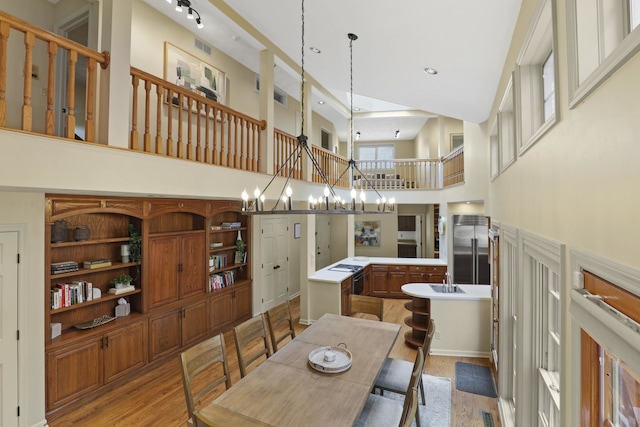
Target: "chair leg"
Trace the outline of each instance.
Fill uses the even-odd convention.
[[[421,382],[420,380],[420,391],[422,398],[422,404],[425,405],[426,405],[426,401],[424,389],[423,382],[424,384],[424,378]]]

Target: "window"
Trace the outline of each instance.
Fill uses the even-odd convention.
[[[489,136],[490,140],[490,176],[492,180],[498,177],[500,173],[500,162],[499,151],[500,151],[498,134],[497,119],[492,128],[491,132]]]
[[[386,160],[395,160],[395,146],[392,144],[369,144],[371,145],[362,144],[358,145],[358,157],[360,169],[380,169],[385,168],[389,169],[393,167],[393,162],[383,162]]]
[[[500,151],[499,157],[500,159],[500,173],[504,172],[511,164],[515,162],[516,157],[515,150],[516,145],[515,118],[514,109],[513,86],[512,88],[513,79],[511,79],[504,94],[498,113],[498,136]]]
[[[545,122],[552,118],[555,113],[555,76],[554,57],[552,52],[544,63],[542,67],[543,95],[543,104],[544,120]]]
[[[321,129],[321,145],[323,149],[329,150],[331,149],[330,144],[331,146],[331,133],[323,129]]]
[[[288,97],[285,91],[275,86],[274,87],[274,102],[281,105],[286,108],[287,104]],[[260,91],[260,79],[258,74],[256,72],[255,77],[255,91],[259,93]]]
[[[573,108],[598,87],[640,49],[640,33],[637,29],[640,19],[640,5],[638,0],[624,0],[620,1],[602,0],[587,1],[575,0],[567,0],[567,27],[569,70],[568,79],[569,85],[570,107]]]
[[[515,76],[517,89],[516,94],[517,123],[518,133],[518,151],[520,156],[537,141],[556,121],[557,104],[555,95],[556,73],[554,20],[555,0],[542,0],[535,13],[518,58]]]
[[[522,242],[523,258],[523,275],[522,292],[519,297],[525,306],[520,324],[522,335],[520,352],[518,361],[521,368],[519,382],[528,386],[518,388],[524,394],[518,397],[520,401],[532,401],[531,413],[527,415],[525,407],[515,425],[524,425],[524,419],[537,419],[538,426],[560,426],[560,377],[561,371],[560,360],[562,320],[562,301],[560,291],[562,287],[564,245],[533,234],[523,232]]]

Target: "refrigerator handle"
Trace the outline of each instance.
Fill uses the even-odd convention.
[[[478,239],[477,238],[473,238],[471,243],[472,249],[472,279],[474,284],[478,284],[478,265],[477,261],[478,253],[477,247],[478,243]]]

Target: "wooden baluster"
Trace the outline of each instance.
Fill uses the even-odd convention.
[[[77,52],[70,49],[68,57],[69,67],[67,85],[67,106],[66,129],[66,137],[70,139],[75,139],[75,72],[75,68],[77,61]]]
[[[187,96],[188,101],[187,104],[188,107],[186,112],[187,116],[187,149],[186,156],[187,154],[187,159],[192,160],[193,158],[192,129],[192,125],[193,107],[194,100],[191,96]]]
[[[169,157],[173,157],[174,154],[172,132],[173,134],[173,98],[174,100],[173,90],[170,88],[167,89],[167,94],[168,124],[166,147],[165,153]]]
[[[201,119],[202,113],[201,108],[202,110],[203,105],[199,99],[197,102],[197,110],[196,121],[197,125],[196,140],[196,147],[195,160],[201,163],[202,159],[201,150],[202,150],[201,145]]]
[[[261,129],[258,127],[256,127],[256,133],[257,137],[256,140],[257,152],[257,156],[255,156],[254,162],[256,163],[255,170],[255,171],[260,172],[261,146]]]
[[[243,124],[241,118],[234,116],[234,137],[235,141],[234,156],[234,167],[237,169],[241,169],[242,144],[241,138],[239,137],[238,132],[239,127]]]
[[[24,41],[25,47],[24,74],[23,104],[22,111],[22,130],[27,131],[32,131],[32,107],[31,103],[32,91],[32,71],[33,51],[33,47],[35,43],[35,34],[30,32],[25,32]]]
[[[151,152],[150,145],[150,98],[151,88],[152,82],[146,79],[145,84],[145,102],[144,106],[145,114],[145,119],[143,139],[143,148],[144,152]]]
[[[54,93],[55,91],[55,61],[57,54],[58,45],[54,42],[48,42],[48,64],[47,109],[45,115],[45,134],[50,135],[54,135],[55,131]]]
[[[226,130],[227,135],[225,140],[223,144],[225,148],[226,155],[224,161],[223,159],[224,166],[232,166],[231,159],[231,122],[233,118],[228,112],[224,112],[225,119],[223,122],[223,127],[226,122]],[[223,135],[224,137],[224,130]]]
[[[252,152],[251,161],[251,171],[257,172],[257,154],[256,139],[257,141],[256,135],[257,125],[253,123],[251,123],[251,135],[252,147],[251,154]]]
[[[220,166],[227,166],[227,157],[226,153],[228,148],[225,139],[225,122],[228,126],[227,114],[226,111],[222,110],[220,112],[221,117],[220,126]]]
[[[232,130],[234,133],[234,135],[237,135],[236,126],[236,115],[231,115],[229,124],[228,129],[228,144],[229,148],[228,155],[229,153],[228,161],[228,165],[235,168],[236,166],[237,138],[232,141]],[[233,146],[233,154],[231,151]]]
[[[241,153],[240,151],[241,157],[240,168],[247,171],[247,156],[248,146],[245,140],[245,136],[246,120],[242,118],[240,120],[240,137]]]
[[[212,156],[210,144],[210,116],[211,106],[207,104],[205,106],[205,157],[204,159],[205,163],[210,164],[212,163]],[[214,119],[215,121],[215,116]]]
[[[160,84],[156,84],[156,127],[155,148],[156,154],[162,154],[162,139],[161,135],[162,131],[162,97],[164,89]]]
[[[132,97],[132,123],[130,141],[132,151],[133,150],[139,150],[139,143],[137,127],[138,113],[138,95],[139,77],[133,74],[132,79],[133,92]]]
[[[96,60],[92,58],[88,58],[87,69],[86,96],[86,110],[85,133],[85,141],[94,142],[95,138],[94,116],[95,84]]]
[[[182,125],[183,119],[182,121],[183,103],[183,95],[180,93],[178,93],[178,127],[177,150],[177,158],[184,158],[184,154],[182,138],[183,133],[182,129]]]
[[[220,112],[214,105],[213,110],[213,126],[212,135],[213,139],[212,150],[212,160],[213,164],[220,165],[219,148],[217,143],[218,139],[218,115]]]
[[[0,127],[6,127],[6,88],[7,66],[7,46],[10,30],[10,25],[6,22],[2,21],[0,24]]]

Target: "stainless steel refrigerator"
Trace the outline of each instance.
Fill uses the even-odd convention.
[[[463,284],[490,284],[490,271],[488,255],[488,217],[477,215],[453,215],[452,219],[453,229],[453,279],[454,283]]]

